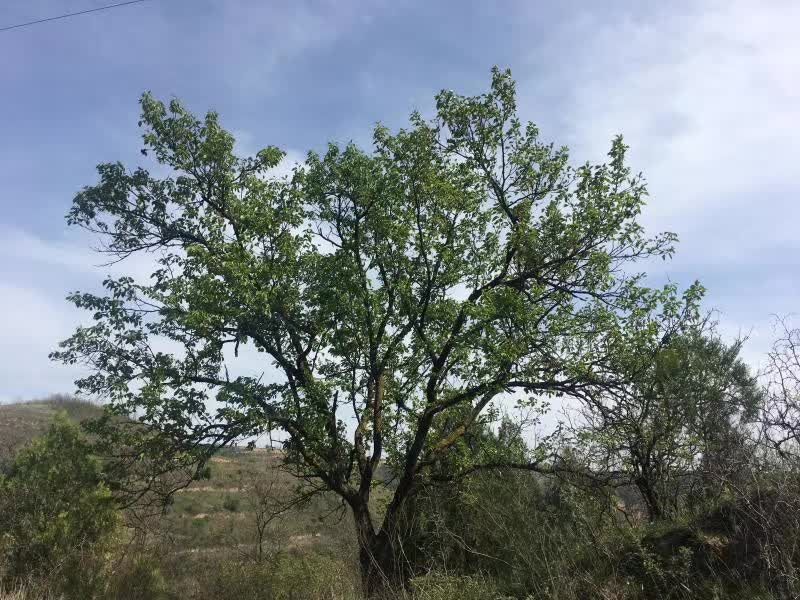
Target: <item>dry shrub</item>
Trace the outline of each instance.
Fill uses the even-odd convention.
[[[223,559],[197,561],[192,576],[194,583],[191,590],[185,590],[180,597],[198,600],[354,600],[361,598],[357,571],[351,566],[335,558],[321,554],[294,555],[287,553],[261,563],[249,560],[229,560]]]
[[[0,589],[0,600],[62,600],[61,597],[46,589],[41,586],[32,584],[19,584],[12,588],[4,589]]]
[[[502,600],[508,598],[500,593],[493,581],[476,576],[457,576],[433,573],[428,575],[413,579],[411,583],[414,600],[447,600],[455,598],[462,600]]]

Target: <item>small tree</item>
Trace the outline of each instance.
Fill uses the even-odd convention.
[[[254,529],[254,557],[257,562],[264,562],[264,545],[267,541],[267,530],[274,520],[284,514],[293,507],[289,499],[291,495],[291,491],[282,486],[276,469],[271,468],[268,470],[251,476],[241,482],[242,493],[247,511],[251,516]]]
[[[0,544],[6,577],[13,580],[46,579],[78,597],[89,597],[95,583],[102,580],[103,565],[98,560],[106,549],[118,521],[116,510],[109,491],[104,484],[99,462],[90,455],[90,447],[77,428],[60,415],[46,434],[18,453],[6,478],[0,480]]]
[[[146,93],[141,99],[145,149],[172,172],[163,178],[114,163],[99,165],[100,182],[79,192],[67,220],[105,238],[105,251],[120,260],[141,252],[154,252],[160,265],[147,283],[126,277],[106,279],[107,295],[74,294],[70,300],[94,313],[96,324],[78,330],[53,357],[68,362],[84,361],[94,373],[77,383],[82,392],[105,395],[119,412],[140,414],[147,427],[196,455],[237,438],[277,427],[287,433],[286,456],[314,486],[337,493],[353,511],[365,588],[371,594],[385,584],[404,584],[398,551],[398,515],[428,473],[495,403],[515,393],[521,403],[536,404],[541,396],[557,394],[588,398],[620,383],[610,358],[629,344],[629,320],[647,321],[653,309],[676,292],[643,288],[631,268],[637,260],[671,255],[674,235],[646,236],[637,221],[646,193],[643,181],[626,166],[622,138],[614,139],[607,164],[570,168],[566,151],[541,142],[536,127],[519,121],[511,73],[494,70],[490,92],[471,98],[444,91],[437,96],[437,115],[431,122],[414,113],[410,128],[393,134],[378,125],[372,153],[331,144],[323,157],[312,152],[290,180],[270,175],[284,154],[272,146],[247,159],[234,155],[234,138],[220,126],[215,112],[198,120],[176,100],[166,106]],[[377,523],[369,502],[379,465],[388,458],[397,481],[386,511]],[[235,373],[238,351],[248,347],[263,356],[268,375]],[[443,421],[457,421],[446,438],[435,435]],[[159,352],[156,342],[165,337],[177,351]],[[520,465],[530,469],[542,460],[535,452]]]
[[[741,340],[729,345],[724,344],[706,322],[693,322],[682,319],[665,330],[657,345],[649,348],[633,348],[624,368],[629,372],[629,384],[611,394],[598,397],[585,404],[575,436],[594,452],[591,461],[594,467],[616,484],[628,482],[638,489],[650,521],[674,516],[682,501],[694,496],[699,500],[707,500],[710,493],[718,494],[747,463],[745,449],[747,438],[746,426],[755,422],[762,400],[762,394],[756,378],[740,358]]]
[[[800,328],[793,328],[786,319],[778,319],[779,336],[775,341],[768,355],[768,362],[765,373],[768,383],[767,406],[764,414],[765,438],[771,447],[787,462],[797,465],[800,458]]]

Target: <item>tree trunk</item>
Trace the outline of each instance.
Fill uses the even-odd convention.
[[[642,476],[636,479],[636,484],[642,496],[648,513],[648,517],[651,522],[659,521],[663,516],[663,511],[660,500],[652,484],[647,478]]]
[[[354,513],[359,550],[359,563],[364,594],[368,598],[380,598],[384,592],[404,589],[407,584],[407,573],[398,550],[399,546],[396,531],[388,531],[383,528],[375,533],[368,511],[354,508]]]

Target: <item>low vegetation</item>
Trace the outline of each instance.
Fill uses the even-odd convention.
[[[76,597],[92,597],[101,588],[106,568],[105,554],[110,547],[117,528],[118,513],[110,491],[104,482],[99,460],[91,455],[89,445],[76,426],[59,415],[44,435],[19,451],[0,481],[0,549],[4,578],[21,584],[30,579],[54,591]]]
[[[602,482],[570,469],[548,475],[511,469],[478,472],[457,482],[430,482],[415,495],[408,522],[403,523],[407,545],[403,549],[409,587],[383,593],[388,598],[551,598],[568,600],[580,598],[640,599],[655,598],[791,598],[797,591],[796,570],[800,560],[795,547],[800,531],[800,471],[778,455],[755,451],[727,489],[701,502],[690,501],[688,488],[678,510],[653,520],[638,485]],[[20,449],[0,483],[3,600],[43,598],[176,599],[361,599],[363,595],[358,569],[358,548],[352,543],[353,522],[333,495],[315,496],[303,504],[293,504],[298,479],[286,469],[282,450],[229,448],[212,456],[206,476],[175,493],[160,515],[116,508],[103,481],[102,462],[93,456],[87,438],[62,411],[46,430]],[[485,429],[481,444],[469,439],[459,452],[467,453],[495,444],[523,455],[527,451],[508,420],[494,433]],[[6,412],[17,418],[27,410],[31,421],[52,419],[33,404],[0,407],[0,424]]]

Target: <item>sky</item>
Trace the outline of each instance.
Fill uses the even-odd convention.
[[[95,289],[110,269],[90,250],[91,239],[66,227],[64,217],[76,192],[96,181],[95,164],[119,160],[132,167],[142,162],[137,99],[147,89],[160,98],[178,97],[199,114],[215,108],[245,153],[276,144],[295,159],[332,141],[367,144],[376,121],[400,128],[414,108],[431,115],[434,94],[442,88],[473,95],[487,90],[492,65],[510,68],[517,82],[520,116],[539,125],[543,138],[569,146],[574,164],[603,161],[613,136],[621,132],[630,146],[630,165],[649,180],[650,199],[641,219],[650,232],[673,231],[681,238],[674,260],[649,266],[652,279],[687,285],[698,278],[708,289],[707,308],[716,310],[725,335],[749,335],[745,356],[757,366],[771,343],[773,316],[800,312],[800,183],[797,162],[800,152],[800,3],[793,0],[657,2],[411,1],[148,0],[142,3],[0,33],[0,402],[72,391],[79,369],[50,363],[46,356],[87,317],[64,300],[69,291]],[[100,6],[111,0],[4,0],[0,5],[0,27]]]

